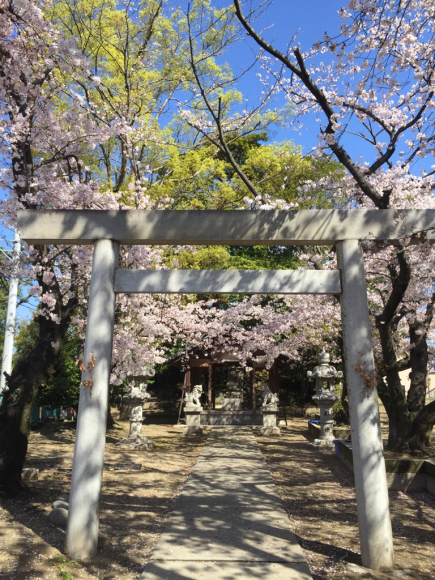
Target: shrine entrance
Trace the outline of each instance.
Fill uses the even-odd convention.
[[[262,397],[259,385],[263,384],[267,385],[271,392],[277,395],[280,402],[280,392],[279,369],[291,368],[287,357],[280,355],[270,369],[266,369],[264,352],[256,351],[246,364],[252,370],[248,371],[242,366],[237,347],[230,352],[214,351],[206,351],[196,348],[186,353],[177,354],[167,359],[167,364],[178,368],[184,372],[184,380],[178,418],[178,424],[184,421],[182,410],[185,395],[190,392],[194,385],[201,384],[203,391],[201,398],[201,405],[206,408],[201,414],[201,425],[262,425],[262,418],[260,410]],[[260,381],[257,372],[267,370],[267,377]],[[282,413],[285,418],[285,410],[283,404],[279,403]]]
[[[354,210],[259,211],[23,210],[18,211],[18,225],[22,239],[32,244],[94,245],[85,346],[85,368],[92,352],[96,362],[91,378],[85,369],[82,380],[92,380],[92,397],[89,389],[81,389],[72,475],[67,533],[67,550],[70,557],[82,560],[96,556],[99,524],[99,510],[104,454],[116,293],[155,293],[332,294],[340,296],[344,345],[343,349],[349,400],[353,455],[362,562],[368,569],[393,568],[394,560],[385,466],[380,428],[363,254],[359,240],[398,241],[406,237],[434,240],[435,210]],[[118,269],[119,244],[136,245],[336,245],[339,270],[321,271],[139,271]]]

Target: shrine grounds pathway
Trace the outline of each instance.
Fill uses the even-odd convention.
[[[312,578],[306,560],[295,536],[268,468],[250,427],[214,428],[210,434],[177,502],[152,555],[141,576],[141,580],[227,580],[236,578],[240,580],[247,578],[267,580],[308,580]]]

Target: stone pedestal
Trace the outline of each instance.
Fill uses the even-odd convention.
[[[320,406],[320,426],[321,430],[319,438],[314,440],[314,444],[318,445],[334,447],[334,435],[333,430],[334,422],[332,412],[332,408],[339,397],[334,394],[334,396],[330,398],[323,395],[324,398],[318,398],[319,408]],[[316,399],[315,395],[312,399]]]
[[[150,398],[147,388],[146,377],[155,375],[153,370],[148,370],[144,368],[141,375],[133,375],[129,378],[135,382],[126,388],[124,398],[130,405],[130,425],[129,436],[118,443],[117,446],[122,448],[136,450],[142,450],[153,449],[156,444],[146,437],[141,436],[142,423],[143,419],[143,404],[146,399]],[[136,381],[139,381],[139,387],[136,387]]]
[[[129,436],[117,444],[118,447],[129,449],[142,450],[151,449],[155,447],[155,443],[150,440],[149,438],[141,436],[142,423],[143,419],[143,401],[142,397],[137,399],[130,399],[130,425]]]
[[[270,404],[268,405],[263,405],[262,410],[263,422],[263,426],[260,430],[261,435],[280,435],[280,430],[277,425],[278,405],[276,404]]]
[[[184,408],[186,419],[186,425],[182,433],[186,436],[193,436],[202,435],[204,432],[200,424],[200,414],[203,409],[201,405],[186,404]]]
[[[242,399],[238,398],[224,398],[222,404],[222,410],[227,410],[225,411],[234,410],[241,410],[242,408]]]

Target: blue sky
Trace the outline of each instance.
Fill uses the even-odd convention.
[[[337,14],[344,1],[332,0],[274,0],[268,7],[262,16],[254,24],[255,30],[259,32],[263,31],[262,36],[277,49],[285,54],[289,43],[294,35],[298,33],[297,41],[300,43],[302,51],[309,50],[314,43],[323,37],[326,30],[331,37],[338,34],[340,25],[342,21]],[[257,45],[249,38],[249,42],[240,42],[225,55],[225,60],[231,65],[235,75],[243,70],[253,62],[258,51]],[[294,140],[297,145],[302,145],[305,152],[309,152],[317,143],[318,123],[308,121],[307,129],[302,131],[300,137],[296,131],[289,129],[277,129],[273,140],[280,141],[287,139]],[[252,104],[260,98],[263,88],[253,71],[241,79],[239,88],[248,102]],[[215,0],[214,4],[221,8],[229,4],[228,0]],[[253,6],[260,6],[261,0],[253,0]],[[274,106],[282,105],[284,100],[280,98]],[[246,7],[243,13],[247,14]]]

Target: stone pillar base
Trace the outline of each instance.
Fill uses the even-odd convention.
[[[155,443],[146,437],[140,436],[132,438],[129,437],[125,438],[116,444],[116,446],[121,448],[135,450],[147,450],[155,448]]]
[[[263,422],[263,426],[260,430],[260,434],[265,436],[276,435],[280,435],[280,430],[277,424],[278,408],[277,404],[270,404],[266,406],[263,405],[262,410]]]
[[[270,427],[264,426],[259,429],[259,433],[262,435],[266,436],[275,435],[280,435],[280,428],[275,426],[276,427]]]
[[[186,436],[199,436],[204,434],[204,431],[202,427],[194,426],[186,426],[183,431],[183,435]]]
[[[333,440],[315,439],[314,441],[314,445],[317,446],[328,447],[335,448],[335,444],[334,444]]]

